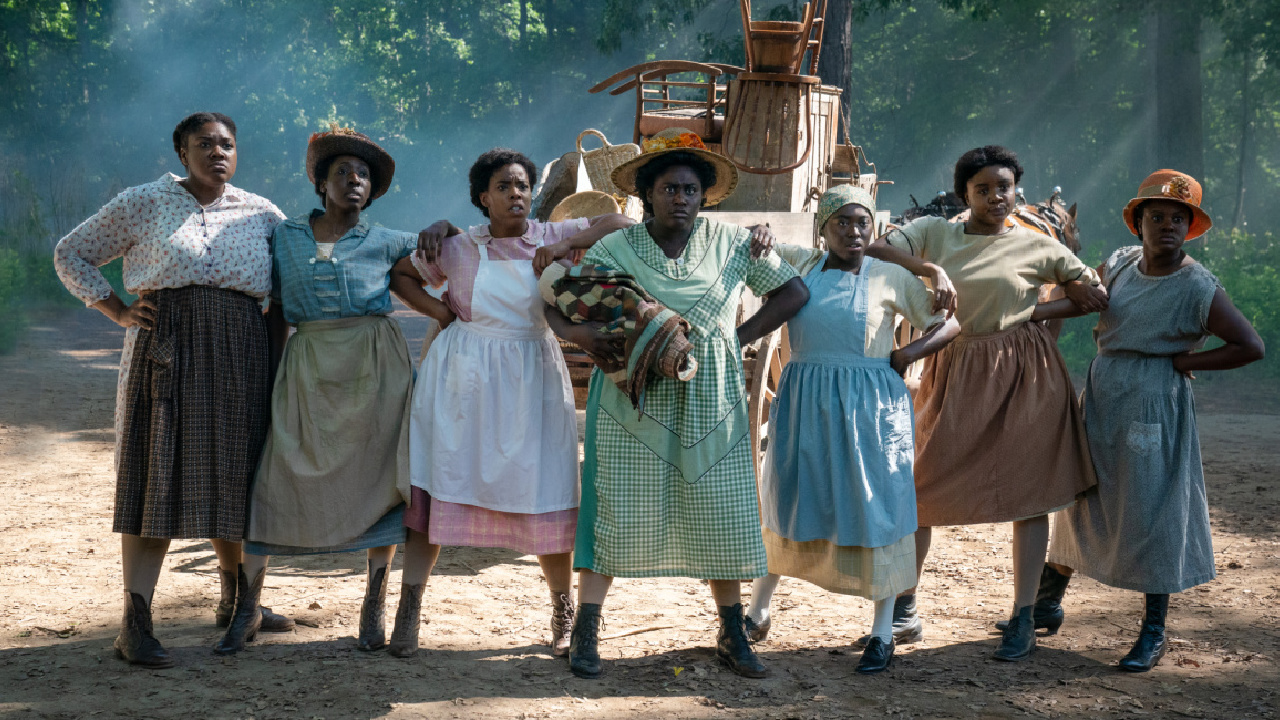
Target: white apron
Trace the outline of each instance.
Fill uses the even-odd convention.
[[[480,261],[472,295],[472,321],[455,321],[437,337],[422,362],[414,392],[410,434],[410,482],[438,500],[512,513],[537,514],[576,508],[579,498],[577,435],[572,389],[562,353],[543,316],[543,306],[530,260],[490,261],[486,244],[477,243]]]

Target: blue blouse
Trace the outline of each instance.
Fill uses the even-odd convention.
[[[324,213],[317,209],[306,215],[280,223],[272,236],[273,278],[272,300],[281,302],[286,321],[293,324],[317,320],[390,314],[392,306],[389,289],[391,268],[396,262],[412,253],[417,248],[417,235],[371,225],[362,220],[336,242],[330,260],[317,260],[317,247],[309,220]]]

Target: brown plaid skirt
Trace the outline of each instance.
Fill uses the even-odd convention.
[[[268,429],[271,385],[268,337],[259,301],[238,291],[200,286],[159,290],[147,296],[159,306],[155,330],[138,330],[123,396],[117,464],[117,487],[113,531],[156,538],[210,538],[240,541],[244,532],[248,492]]]

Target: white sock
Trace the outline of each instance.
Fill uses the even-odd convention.
[[[895,597],[891,595],[885,599],[874,601],[874,617],[871,635],[877,637],[887,644],[892,641],[892,615]]]
[[[781,578],[779,574],[769,574],[753,581],[750,605],[747,613],[756,624],[763,623],[768,617],[771,600]]]

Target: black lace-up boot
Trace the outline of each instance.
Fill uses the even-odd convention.
[[[1142,626],[1138,639],[1132,649],[1119,663],[1120,669],[1130,672],[1146,672],[1156,666],[1167,650],[1165,631],[1169,599],[1169,594],[1147,594],[1145,610]]]
[[[743,606],[739,603],[732,606],[720,606],[718,610],[720,625],[717,640],[716,653],[721,662],[738,675],[751,678],[766,678],[767,671],[754,652],[746,635]]]
[[[603,668],[598,650],[599,632],[603,627],[603,622],[600,604],[584,603],[578,606],[572,628],[568,655],[571,670],[575,676],[591,679],[601,676]]]
[[[126,590],[124,594],[124,613],[120,632],[113,645],[118,657],[130,663],[151,668],[169,668],[175,663],[153,634],[152,620],[149,602],[140,595]]]

